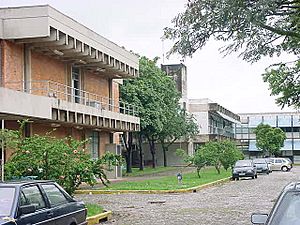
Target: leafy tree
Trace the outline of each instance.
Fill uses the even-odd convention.
[[[261,150],[262,150],[263,153],[267,153],[270,155],[277,155],[280,153],[280,149],[284,146],[284,141],[286,137],[285,133],[279,128],[273,128],[269,125],[263,124],[261,124],[256,127],[254,132],[256,135],[256,147]]]
[[[245,60],[252,63],[260,60],[263,56],[267,56],[271,57],[275,55],[279,56],[284,52],[293,55],[298,56],[300,51],[300,3],[296,0],[261,0],[257,1],[253,0],[189,0],[184,12],[178,14],[172,21],[173,27],[164,29],[164,37],[176,41],[169,53],[178,53],[183,56],[192,56],[197,50],[202,48],[209,40],[213,39],[227,43],[220,51],[225,55],[235,52],[240,52],[240,56]],[[277,99],[277,103],[282,106],[291,105],[300,106],[299,102],[299,59],[297,56],[295,61],[288,63],[280,63],[269,68],[263,76],[265,82],[268,82],[273,95],[282,95]]]
[[[68,193],[73,194],[82,182],[92,185],[96,184],[96,178],[100,179],[105,186],[109,182],[105,174],[105,170],[109,169],[111,165],[116,165],[121,163],[122,161],[121,157],[110,153],[105,154],[98,160],[92,160],[89,154],[85,151],[84,147],[87,141],[78,141],[71,138],[57,139],[49,135],[45,136],[34,135],[30,137],[23,138],[21,134],[10,130],[6,130],[2,133],[2,137],[14,137],[12,138],[5,138],[7,146],[10,146],[14,152],[5,165],[6,179],[13,179],[28,176],[32,176],[42,180],[54,180],[64,187]]]
[[[219,142],[215,141],[211,141],[209,142],[208,142],[204,145],[200,147],[201,148],[196,151],[202,151],[205,159],[206,159],[206,165],[213,166],[214,166],[218,173],[219,174],[220,174],[220,170],[222,165],[221,161],[222,157],[222,147]]]
[[[158,139],[159,135],[163,130],[164,126],[169,123],[170,115],[174,115],[174,110],[178,110],[177,106],[179,98],[179,95],[176,90],[174,81],[165,74],[161,69],[156,66],[157,58],[153,60],[150,60],[145,57],[141,57],[139,61],[139,77],[134,79],[124,81],[124,84],[121,88],[121,97],[123,101],[136,105],[139,109],[138,116],[140,117],[141,131],[141,137],[145,137],[149,144],[152,157],[152,165],[154,169],[156,165],[156,153],[155,144]]]
[[[170,111],[168,120],[167,121],[164,125],[162,131],[158,134],[158,138],[163,150],[164,164],[165,168],[167,165],[167,158],[166,153],[168,149],[173,143],[181,138],[188,140],[194,137],[198,132],[198,127],[196,123],[194,122],[193,117],[189,115],[183,110],[179,109],[179,105],[177,104],[174,108],[178,107],[177,111],[176,108],[174,111]]]
[[[223,152],[222,153],[220,161],[225,170],[229,170],[228,169],[233,167],[236,161],[244,158],[244,156],[242,152],[238,149],[236,145],[233,141],[225,140],[218,143],[222,146],[221,147]]]

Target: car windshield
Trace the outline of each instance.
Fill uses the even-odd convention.
[[[262,159],[255,159],[254,162],[256,164],[266,164],[266,160]]]
[[[269,224],[272,225],[299,225],[300,223],[300,212],[299,214],[300,208],[300,193],[298,192],[288,192],[282,199],[282,200],[278,207],[274,213],[274,215]]]
[[[11,187],[0,187],[0,217],[6,216],[10,216],[13,204],[15,193],[15,188]]]
[[[237,161],[235,165],[235,167],[247,167],[251,166],[251,162],[249,161]]]

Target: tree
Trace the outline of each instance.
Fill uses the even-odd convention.
[[[156,166],[156,153],[155,144],[158,139],[158,135],[162,132],[164,125],[169,122],[170,115],[173,115],[174,110],[177,110],[179,95],[176,89],[174,81],[165,74],[161,69],[156,66],[157,58],[153,60],[150,60],[145,57],[140,57],[139,64],[139,72],[140,76],[137,78],[124,81],[124,85],[121,86],[121,98],[124,102],[131,103],[137,106],[139,110],[137,115],[140,117],[141,131],[141,137],[145,137],[149,144],[150,150],[152,157],[152,165],[154,169]]]
[[[190,139],[194,137],[198,132],[198,127],[196,123],[194,121],[193,117],[187,114],[184,110],[180,109],[178,103],[175,109],[177,106],[177,110],[169,111],[170,112],[169,117],[163,127],[162,131],[158,134],[158,138],[163,150],[164,164],[165,168],[167,165],[167,154],[166,154],[170,146],[175,142],[181,138],[188,141]]]
[[[285,133],[279,128],[273,128],[269,125],[263,124],[261,124],[256,127],[254,132],[256,135],[256,147],[261,150],[262,150],[263,153],[267,153],[270,155],[277,155],[280,153],[280,149],[284,146],[284,141],[286,137]]]
[[[226,170],[233,167],[237,160],[240,160],[244,158],[244,157],[243,153],[239,150],[234,142],[229,140],[225,140],[218,143],[222,146],[221,147],[223,152],[222,152],[220,160],[223,167]]]
[[[172,21],[173,27],[164,29],[164,38],[176,41],[169,53],[178,53],[184,57],[193,55],[197,50],[202,48],[209,40],[213,39],[228,43],[220,51],[225,55],[235,52],[240,52],[240,56],[245,60],[252,63],[258,61],[264,56],[278,56],[284,52],[296,56],[295,61],[288,63],[280,63],[270,67],[263,76],[265,82],[268,82],[272,95],[282,95],[277,99],[277,103],[283,107],[293,105],[299,107],[299,70],[300,64],[298,56],[300,51],[300,4],[298,0],[262,0],[258,1],[252,0],[189,0],[184,12],[177,15]]]

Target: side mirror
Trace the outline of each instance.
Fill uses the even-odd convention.
[[[31,205],[27,205],[21,206],[19,207],[20,213],[18,214],[22,215],[25,214],[34,213],[36,210],[36,206],[32,204]]]
[[[251,215],[251,220],[252,224],[261,224],[261,225],[265,224],[268,218],[268,214],[255,214],[255,213]]]

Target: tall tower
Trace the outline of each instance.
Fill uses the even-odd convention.
[[[181,96],[180,101],[181,107],[186,110],[189,110],[187,109],[188,103],[187,105],[188,100],[187,95],[187,69],[185,65],[181,63],[179,64],[173,64],[165,65],[161,65],[161,69],[176,82],[176,87]]]

